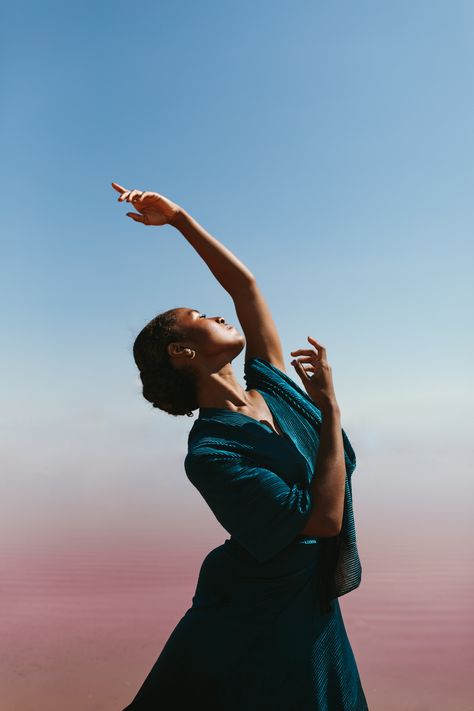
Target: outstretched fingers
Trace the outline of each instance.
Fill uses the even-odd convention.
[[[302,348],[291,351],[291,356],[300,356],[292,361],[292,365],[294,365],[299,375],[302,377],[310,378],[309,373],[315,373],[317,368],[321,367],[321,361],[326,359],[326,349],[317,340],[310,336],[307,337],[309,342],[313,344],[314,348],[310,349],[306,349]]]
[[[120,201],[125,201],[133,202],[137,200],[138,196],[139,195],[140,195],[142,191],[136,190],[132,190],[130,191],[126,191],[117,199]]]
[[[139,199],[140,195],[144,192],[136,189],[130,192],[127,198],[127,200],[131,202]]]
[[[124,201],[126,200],[130,202],[135,201],[141,198],[144,194],[144,192],[136,189],[132,190],[128,190],[122,186],[117,183],[112,182],[112,186],[116,191],[120,193],[118,201]]]

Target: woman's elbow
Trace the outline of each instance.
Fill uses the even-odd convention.
[[[337,535],[341,532],[342,526],[342,522],[336,521],[331,519],[315,520],[310,518],[303,529],[300,531],[300,535],[315,537],[332,537]]]

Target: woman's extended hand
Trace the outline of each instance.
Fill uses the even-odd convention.
[[[136,221],[148,225],[162,225],[172,223],[176,216],[180,213],[181,209],[178,205],[162,195],[154,192],[145,192],[138,190],[128,190],[113,181],[111,186],[121,194],[117,201],[129,201],[139,213],[130,212],[126,214]]]
[[[308,339],[316,348],[316,352],[312,349],[298,349],[291,352],[291,355],[298,355],[302,354],[300,358],[295,359],[291,361],[302,381],[307,393],[319,409],[323,410],[328,407],[338,407],[332,379],[332,371],[331,367],[327,361],[326,349],[313,338],[308,335]],[[308,366],[304,367],[303,363],[308,363]],[[311,371],[314,375],[309,375]]]

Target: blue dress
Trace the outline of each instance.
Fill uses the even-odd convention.
[[[202,562],[191,606],[177,624],[132,702],[122,711],[172,711],[196,709],[210,711],[365,711],[369,710],[337,598],[360,585],[361,566],[357,550],[353,513],[351,477],[356,465],[355,452],[342,428],[346,468],[346,489],[341,533],[331,538],[313,538],[301,535],[314,503],[309,485],[314,474],[322,414],[303,389],[287,374],[259,356],[245,361],[246,390],[257,390],[263,396],[282,435],[277,434],[270,425],[249,416],[223,408],[202,408],[189,434],[185,468],[187,476],[204,498],[217,519],[231,536],[211,551]]]

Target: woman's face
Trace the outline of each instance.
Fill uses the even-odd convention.
[[[188,348],[196,352],[196,357],[202,362],[216,357],[216,363],[229,362],[239,354],[245,345],[245,338],[232,324],[228,324],[223,316],[210,316],[198,310],[184,307],[174,310],[179,324],[185,328],[188,336],[186,340],[180,344],[183,348]],[[171,355],[176,355],[173,348]],[[189,351],[188,357],[183,360],[189,361]],[[174,343],[170,346],[179,345]]]

